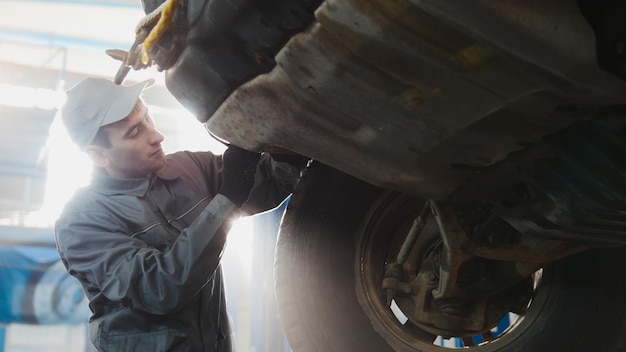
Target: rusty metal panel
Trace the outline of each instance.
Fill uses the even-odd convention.
[[[581,105],[605,106],[624,103],[626,83],[597,68],[594,59],[593,33],[571,1],[512,1],[503,5],[491,2],[372,0],[327,0],[316,11],[317,22],[307,31],[293,37],[276,57],[277,65],[273,70],[246,83],[232,93],[206,123],[209,130],[219,137],[248,149],[267,150],[277,146],[301,153],[376,185],[436,199],[446,197],[467,175],[454,166],[489,166],[501,160],[514,151],[587,116],[571,112]]]

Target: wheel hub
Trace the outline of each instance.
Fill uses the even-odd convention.
[[[532,294],[532,280],[523,280],[509,287],[501,286],[496,282],[499,276],[492,273],[505,272],[511,264],[477,257],[463,251],[466,239],[462,238],[461,230],[450,218],[449,210],[437,208],[434,212],[438,225],[437,230],[419,234],[419,240],[415,240],[405,262],[400,263],[387,261],[386,269],[382,287],[387,297],[387,307],[393,301],[412,324],[429,333],[447,338],[452,337],[466,337],[478,335],[493,339],[490,332],[506,314],[512,311],[521,312],[527,306]],[[448,232],[448,239],[443,236],[443,231]]]

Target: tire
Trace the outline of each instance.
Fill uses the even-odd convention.
[[[367,351],[413,351],[431,352],[452,349],[432,343],[436,336],[411,324],[402,325],[394,314],[385,306],[381,288],[373,277],[381,278],[385,263],[376,263],[397,245],[398,240],[392,233],[401,233],[424,202],[412,197],[379,189],[321,164],[313,163],[306,173],[289,203],[282,223],[277,245],[275,265],[276,292],[280,318],[292,350],[296,352]],[[543,269],[535,275],[534,293],[528,307],[516,322],[491,341],[469,346],[470,350],[479,352],[512,351],[552,352],[559,351],[624,351],[626,347],[626,252],[622,248],[590,251],[567,258]],[[367,227],[380,225],[390,232],[386,235],[374,234]]]
[[[173,96],[201,122],[207,122],[228,96],[241,85],[264,73],[270,72],[276,65],[274,57],[293,36],[309,27],[315,21],[314,12],[323,0],[237,0],[225,1],[203,0],[189,0],[187,8],[188,32],[180,35],[185,37],[184,44],[177,48],[170,48],[171,45],[163,45],[161,56],[164,62],[159,62],[159,66],[167,68],[165,78],[166,86]],[[147,14],[158,7],[165,0],[144,0],[144,10]]]

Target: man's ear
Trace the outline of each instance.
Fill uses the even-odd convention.
[[[105,153],[106,149],[100,146],[90,144],[84,147],[84,151],[91,159],[95,166],[104,168],[109,165],[109,160]]]

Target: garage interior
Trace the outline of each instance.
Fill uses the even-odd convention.
[[[284,114],[274,120],[290,130],[273,140],[276,145],[295,135],[291,149],[316,159],[293,199],[284,223],[288,225],[277,251],[278,264],[274,267],[276,235],[285,207],[240,221],[231,233],[223,260],[227,295],[238,352],[291,352],[278,318],[274,281],[291,283],[278,286],[282,317],[288,332],[295,350],[300,346],[325,352],[340,345],[344,351],[427,349],[476,347],[480,350],[606,351],[609,344],[624,350],[626,321],[621,314],[605,314],[623,311],[623,254],[574,257],[585,245],[601,248],[624,244],[624,141],[625,91],[626,63],[626,30],[623,1],[489,2],[353,0],[331,2],[317,13],[319,33],[282,49],[287,69],[274,77],[300,78],[301,87],[276,85],[267,105],[277,111],[282,99],[296,118],[308,111],[317,130],[301,128],[295,134]],[[87,76],[113,78],[121,65],[104,52],[109,49],[129,50],[134,40],[136,25],[144,16],[140,0],[0,0],[0,352],[93,352],[87,337],[88,308],[77,281],[66,274],[55,250],[53,224],[71,193],[89,181],[90,163],[70,142],[57,116],[66,90]],[[155,79],[143,97],[165,140],[165,153],[181,150],[226,150],[165,88],[163,72],[150,68],[127,73],[126,84]],[[434,196],[420,194],[421,205],[406,190],[416,184],[445,193],[459,176],[458,204],[447,204],[443,216]],[[421,176],[399,177],[380,161],[407,161],[405,171],[423,171],[414,165],[434,164]],[[430,236],[415,244],[419,224],[412,211],[432,213]],[[250,89],[243,119],[264,123],[256,97]],[[365,187],[357,175],[369,175],[373,169],[393,186]],[[444,243],[462,224],[463,220],[474,237],[471,242]],[[611,127],[605,135],[587,127],[587,121]],[[395,270],[405,266],[418,270],[404,278]],[[387,119],[386,109],[402,112],[397,120]],[[341,124],[338,143],[332,144],[337,121]],[[489,294],[496,304],[474,298]],[[270,28],[264,21],[240,22]],[[285,92],[294,93],[294,99],[283,99]],[[405,260],[409,246],[415,255]],[[226,1],[235,9],[240,1]],[[255,51],[254,62],[264,62]]]
[[[91,351],[85,331],[88,309],[73,281],[69,284],[60,267],[54,246],[53,224],[65,201],[76,188],[88,182],[90,167],[84,156],[69,143],[57,120],[57,110],[63,98],[63,92],[84,77],[91,76],[113,78],[120,64],[104,53],[108,49],[128,50],[134,39],[134,27],[144,15],[139,0],[0,0],[0,252],[0,298],[4,307],[0,307],[0,352],[34,351],[65,352]],[[234,228],[223,262],[238,351],[289,351],[277,318],[272,285],[273,244],[283,207],[252,219],[244,219]],[[220,154],[225,147],[211,138],[201,124],[177,103],[164,86],[162,73],[152,68],[140,71],[131,71],[125,80],[128,84],[150,78],[156,79],[155,85],[145,92],[144,98],[157,125],[166,138],[163,147],[166,152],[178,150],[211,150]],[[58,304],[65,315],[52,316],[45,308]],[[62,285],[63,290],[58,302],[50,302]]]

